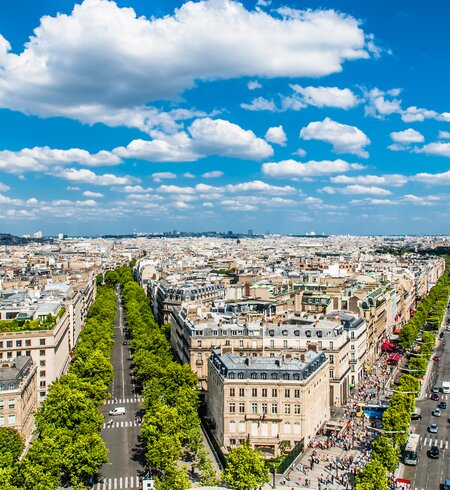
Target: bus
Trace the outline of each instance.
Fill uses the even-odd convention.
[[[420,434],[410,434],[407,440],[405,447],[403,451],[403,461],[405,465],[416,465],[418,460],[419,452]]]
[[[443,381],[442,383],[442,387],[441,389],[443,394],[449,394],[450,392],[450,382],[448,381]]]
[[[375,419],[381,419],[384,412],[388,407],[388,405],[372,404],[360,404],[358,413],[356,415],[361,417],[364,413],[367,417]]]

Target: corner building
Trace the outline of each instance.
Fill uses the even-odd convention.
[[[306,446],[308,442],[326,422],[330,415],[328,361],[324,353],[309,350],[296,357],[288,359],[284,356],[268,357],[241,356],[230,353],[222,354],[221,349],[215,349],[208,361],[208,392],[207,396],[208,416],[213,428],[213,433],[219,445],[224,449],[241,444],[248,439],[252,447],[260,450],[268,456],[280,456],[281,452],[280,442],[284,445],[288,442],[291,448],[299,444]]]

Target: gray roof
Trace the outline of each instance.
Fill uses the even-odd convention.
[[[19,356],[7,363],[3,362],[0,366],[8,366],[6,367],[0,367],[0,383],[7,385],[11,383],[15,383],[15,390],[25,376],[26,377],[32,365],[32,358],[28,356]]]

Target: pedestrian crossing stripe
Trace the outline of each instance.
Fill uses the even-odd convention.
[[[434,445],[439,447],[441,449],[447,449],[449,448],[449,444],[448,440],[442,440],[431,438],[425,438],[423,441],[423,446],[428,447],[430,447]]]
[[[115,421],[111,424],[105,423],[103,423],[103,429],[113,428],[117,428],[136,427],[141,426],[141,422],[133,421]]]
[[[106,400],[105,404],[109,405],[114,404],[120,404],[131,403],[142,402],[144,397],[140,396],[134,396],[136,397],[129,398],[113,399],[113,398]]]
[[[111,490],[134,489],[140,489],[141,487],[140,476],[126,476],[124,477],[120,477],[104,479],[103,481],[96,484],[94,488],[97,490]]]

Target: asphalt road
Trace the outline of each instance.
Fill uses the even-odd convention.
[[[421,410],[422,420],[412,422],[413,431],[421,435],[421,449],[417,467],[406,467],[404,477],[411,480],[413,489],[422,490],[428,490],[441,489],[446,479],[450,477],[449,459],[450,455],[450,425],[447,421],[450,417],[450,395],[440,393],[438,402],[430,399],[432,386],[441,386],[443,381],[450,381],[450,332],[446,332],[444,337],[447,341],[445,347],[440,340],[437,349],[437,354],[441,357],[440,361],[430,361],[434,363],[426,392],[427,398],[416,403]],[[442,417],[436,417],[432,415],[433,409],[437,407],[440,401],[447,401],[447,409],[442,410]],[[439,459],[432,459],[427,455],[431,445],[437,445],[440,449]],[[428,426],[435,422],[438,426],[438,434],[432,434],[428,433]]]
[[[142,452],[139,443],[141,408],[141,396],[135,392],[134,386],[132,381],[131,356],[126,335],[126,328],[124,324],[124,316],[119,294],[118,293],[117,312],[115,327],[115,342],[112,352],[112,362],[114,369],[114,379],[111,389],[112,397],[101,407],[101,411],[105,418],[105,422],[102,432],[102,437],[109,450],[109,463],[103,466],[101,473],[100,483],[95,484],[94,489],[99,490],[109,490],[136,489],[140,488],[140,477],[144,471],[141,465]],[[111,416],[107,413],[114,407],[125,407],[126,414],[118,416]],[[123,345],[126,340],[127,345]]]

